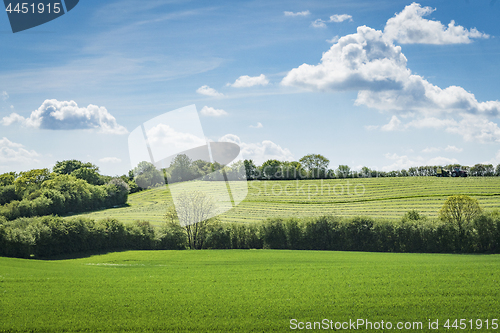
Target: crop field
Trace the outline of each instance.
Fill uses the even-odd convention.
[[[44,261],[6,258],[0,258],[0,332],[174,332],[205,332],[289,331],[291,318],[301,322],[328,320],[343,322],[360,318],[372,321],[421,322],[427,326],[430,319],[443,325],[446,319],[460,318],[490,320],[500,318],[500,255],[460,255],[261,250],[210,250],[206,251],[141,251],[119,252],[78,259]]]
[[[456,194],[465,194],[476,198],[484,209],[500,209],[500,177],[439,178],[435,177],[401,177],[399,178],[374,178],[288,181],[256,181],[248,182],[248,194],[244,201],[231,210],[220,216],[222,221],[231,222],[250,222],[261,221],[271,217],[308,217],[329,214],[348,217],[357,216],[368,216],[376,218],[399,219],[410,209],[415,209],[424,215],[430,217],[436,217],[439,210],[448,196]],[[170,193],[167,186],[129,195],[128,207],[115,208],[81,215],[97,219],[113,217],[125,222],[131,222],[137,220],[147,220],[154,224],[158,225],[164,222],[164,214],[171,201]],[[244,190],[245,182],[236,182],[233,186]],[[200,185],[197,181],[190,184],[194,188]]]

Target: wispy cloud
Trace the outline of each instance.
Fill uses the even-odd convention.
[[[0,98],[4,101],[6,101],[9,97],[8,93],[6,91],[2,91],[1,95],[0,93]]]
[[[225,110],[221,109],[216,109],[212,107],[205,106],[200,110],[201,115],[205,116],[216,117],[224,116],[228,114]]]
[[[249,87],[256,86],[260,85],[263,86],[267,85],[269,82],[265,75],[261,73],[261,75],[255,77],[251,77],[247,75],[240,76],[233,84],[228,83],[227,85],[232,87],[239,88]]]
[[[310,15],[310,11],[308,10],[304,11],[298,12],[286,11],[284,13],[285,16],[296,17],[303,17],[308,16]]]
[[[258,121],[256,125],[252,125],[248,126],[251,128],[255,128],[258,129],[263,128],[263,124],[259,122]]]
[[[311,23],[311,26],[315,28],[325,28],[327,27],[325,21],[321,19],[317,19]]]
[[[221,97],[225,95],[212,88],[207,85],[204,85],[202,86],[196,90],[197,93],[202,95],[214,97]]]
[[[21,144],[15,143],[11,141],[4,136],[0,141],[0,163],[5,164],[17,163],[22,164],[22,163],[29,164],[35,162],[39,162],[38,158],[41,156],[33,150],[28,150]]]
[[[122,162],[123,161],[119,158],[115,157],[107,157],[99,159],[99,162],[109,164],[117,164]]]
[[[352,16],[347,14],[337,14],[330,16],[330,22],[334,22],[338,23],[343,22],[347,20],[352,21]]]

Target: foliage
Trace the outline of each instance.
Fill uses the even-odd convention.
[[[469,226],[473,219],[480,215],[482,211],[477,200],[466,195],[453,195],[448,198],[439,212],[439,217],[444,221],[450,223],[461,232],[464,232],[465,228]]]
[[[23,197],[40,188],[42,183],[50,178],[50,171],[47,169],[34,169],[25,172],[21,172],[14,182],[16,192],[18,196]]]
[[[314,169],[327,169],[330,161],[325,157],[319,154],[308,154],[301,158],[299,161],[304,168],[306,168],[306,170],[310,171]]]
[[[149,162],[143,161],[138,164],[138,166],[133,169],[134,179],[139,188],[145,189],[154,187],[160,185],[165,185],[165,180],[164,176],[153,164]]]

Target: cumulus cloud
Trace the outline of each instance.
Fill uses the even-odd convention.
[[[413,44],[417,43],[426,44],[459,44],[472,42],[471,38],[489,38],[489,35],[480,32],[474,28],[469,30],[459,25],[457,26],[453,20],[445,27],[441,22],[426,19],[422,17],[429,15],[436,10],[430,7],[422,7],[417,2],[410,5],[406,6],[402,12],[398,13],[387,21],[384,31],[384,35],[391,40],[396,40],[400,43],[405,44]]]
[[[376,91],[401,88],[404,79],[409,75],[406,67],[407,59],[402,53],[400,47],[386,41],[383,37],[383,33],[365,26],[357,27],[357,33],[341,37],[328,51],[324,53],[319,64],[315,65],[303,64],[297,68],[291,70],[282,80],[282,84],[286,86],[297,86],[310,89],[326,91],[353,90],[369,89]]]
[[[283,148],[277,144],[269,140],[265,140],[259,143],[246,143],[241,141],[239,137],[233,134],[228,134],[217,140],[220,142],[231,142],[239,145],[241,150],[242,156],[246,159],[251,159],[257,164],[261,164],[266,161],[270,159],[274,159],[282,161],[290,161],[294,158],[292,153],[287,148]]]
[[[227,84],[230,86],[238,88],[249,87],[260,85],[264,86],[268,84],[269,82],[265,75],[261,73],[261,75],[255,77],[251,77],[247,75],[240,76],[233,84]]]
[[[204,85],[199,88],[195,91],[199,94],[214,97],[220,97],[224,96],[223,94],[212,88],[207,85]]]
[[[284,13],[285,16],[295,17],[299,17],[301,16],[303,17],[308,16],[310,15],[310,11],[308,10],[304,11],[298,12],[286,11]]]
[[[96,129],[103,133],[114,134],[124,134],[128,133],[125,127],[118,124],[113,116],[107,111],[105,107],[100,107],[91,104],[86,107],[78,107],[77,103],[73,101],[58,101],[53,99],[51,100],[45,100],[43,104],[36,110],[31,113],[30,117],[25,118],[16,113],[14,113],[2,119],[2,125],[8,126],[14,123],[19,122],[28,127],[53,130]]]
[[[356,33],[339,38],[323,56],[317,65],[303,64],[289,71],[280,83],[285,86],[295,86],[311,90],[328,91],[338,91],[351,90],[358,91],[355,105],[363,105],[383,111],[414,118],[410,123],[403,124],[399,118],[392,118],[390,123],[379,128],[386,131],[401,130],[412,127],[444,129],[448,132],[462,135],[466,141],[493,142],[500,142],[500,130],[496,124],[489,119],[500,116],[500,100],[482,102],[478,101],[474,94],[458,86],[451,86],[444,89],[432,84],[421,76],[412,73],[407,66],[407,59],[398,46],[382,32],[365,26],[359,26]]]
[[[330,22],[334,22],[338,23],[343,22],[347,20],[352,21],[352,16],[347,14],[337,14],[330,16]]]
[[[1,95],[0,93],[0,98],[4,101],[6,101],[9,97],[8,93],[6,91],[2,91]]]
[[[23,123],[25,120],[25,118],[16,113],[13,113],[8,116],[2,118],[1,123],[5,126],[10,126],[11,124],[18,123]]]
[[[315,28],[326,28],[326,22],[321,19],[317,19],[311,23],[311,26]]]
[[[119,158],[115,157],[107,157],[99,159],[99,162],[108,164],[115,164],[120,163],[123,161]]]
[[[4,136],[0,141],[0,163],[6,164],[15,163],[20,163],[27,164],[35,162],[39,162],[38,157],[41,157],[38,153],[33,150],[28,150],[21,144],[15,143],[11,141]]]
[[[252,125],[248,126],[251,128],[255,128],[260,129],[258,128],[263,128],[263,124],[259,122],[258,121],[256,125]]]
[[[201,109],[200,113],[205,116],[216,117],[224,116],[227,115],[227,112],[222,109],[216,109],[212,107],[205,106]]]

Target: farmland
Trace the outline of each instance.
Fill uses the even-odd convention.
[[[427,325],[429,319],[439,319],[441,326],[447,318],[491,319],[499,318],[500,298],[500,255],[486,256],[344,252],[253,250],[212,250],[208,251],[136,251],[112,253],[77,259],[44,261],[4,258],[0,258],[0,310],[2,314],[0,332],[56,332],[97,331],[112,332],[131,331],[136,332],[187,331],[194,332],[215,331],[234,332],[257,331],[288,331],[292,317],[301,321],[319,321],[325,318],[337,321],[362,318],[374,321],[420,321]]]
[[[250,222],[261,221],[271,217],[306,217],[330,214],[348,217],[363,215],[375,218],[398,219],[410,209],[414,209],[426,216],[434,218],[448,196],[456,194],[465,194],[477,199],[483,208],[488,210],[500,208],[500,177],[439,178],[435,177],[398,177],[394,178],[370,178],[290,181],[256,181],[248,182],[248,194],[245,200],[233,209],[220,216],[221,220],[227,222]],[[171,201],[168,186],[136,193],[129,196],[128,207],[115,208],[80,215],[97,219],[109,217],[113,217],[125,222],[131,222],[137,220],[147,220],[154,224],[158,225],[164,222],[164,214]],[[243,189],[246,184],[238,182],[234,185]],[[192,182],[191,187],[196,188],[198,182]]]

